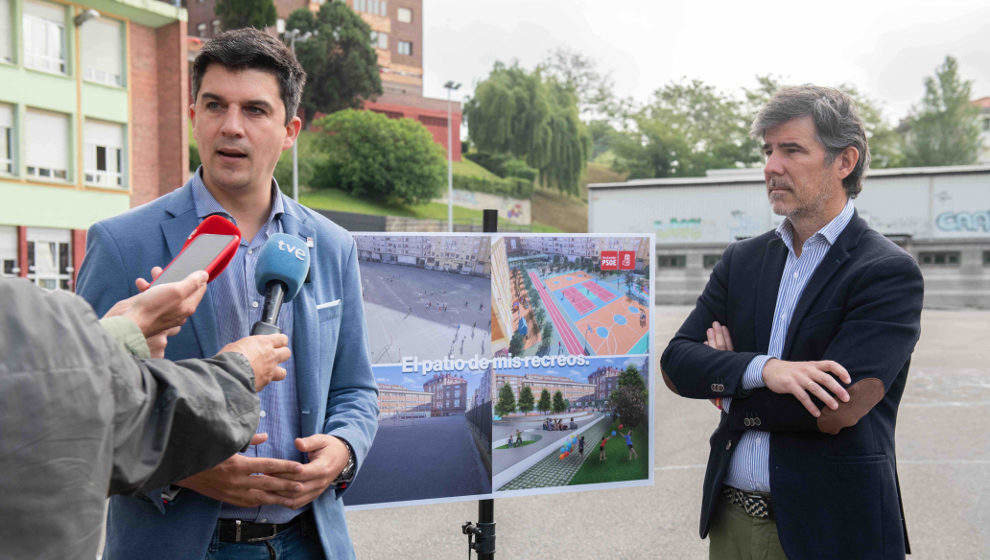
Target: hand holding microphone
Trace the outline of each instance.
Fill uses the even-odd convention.
[[[280,381],[286,377],[286,370],[278,365],[291,358],[291,352],[288,346],[288,337],[282,334],[261,335],[249,336],[229,344],[220,350],[220,353],[229,352],[238,352],[244,355],[249,361],[254,372],[255,380],[255,391],[259,392],[272,381]]]

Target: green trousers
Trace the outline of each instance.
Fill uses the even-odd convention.
[[[731,503],[725,497],[720,497],[709,533],[709,560],[788,560],[779,541],[776,524],[773,519],[760,519],[749,516],[742,507]]]

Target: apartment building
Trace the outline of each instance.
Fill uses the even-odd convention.
[[[182,58],[185,51],[185,10],[160,2],[137,3],[112,0],[66,2],[35,0],[0,0],[0,194],[6,202],[0,208],[0,275],[25,277],[48,289],[71,289],[85,249],[85,233],[91,223],[117,214],[171,190],[185,182],[188,165],[188,142],[185,132],[187,70]]]

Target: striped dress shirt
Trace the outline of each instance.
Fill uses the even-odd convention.
[[[780,358],[788,329],[795,308],[807,283],[837,238],[849,223],[854,213],[853,202],[850,198],[841,212],[830,222],[804,242],[800,256],[796,256],[793,247],[793,231],[790,221],[785,219],[776,231],[787,248],[788,253],[777,295],[767,355],[759,355],[749,363],[743,377],[742,387],[747,390],[764,387],[762,373],[766,362],[773,358]],[[748,429],[743,435],[732,456],[725,484],[746,491],[770,492],[769,473],[769,448],[770,432]],[[731,399],[723,399],[723,407],[727,412],[731,404]]]
[[[239,247],[226,268],[211,285],[211,295],[216,316],[217,335],[220,347],[249,335],[252,325],[262,317],[264,297],[255,287],[255,271],[260,250],[271,235],[282,231],[281,222],[284,206],[281,193],[273,179],[273,195],[271,211],[264,225],[251,240],[241,239]],[[263,444],[250,446],[243,456],[274,458],[305,462],[303,455],[295,448],[294,439],[301,436],[295,376],[294,358],[282,364],[287,373],[285,380],[270,384],[259,393],[261,416],[257,433],[268,433],[269,439]],[[286,523],[310,506],[295,510],[281,506],[239,507],[224,503],[219,517],[239,519],[262,523]],[[195,209],[198,217],[202,219],[211,214],[219,213],[234,221],[232,217],[209,192],[197,171],[191,185]],[[293,316],[291,303],[281,307],[277,326],[290,337],[290,349],[292,345]]]

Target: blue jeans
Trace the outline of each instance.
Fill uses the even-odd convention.
[[[281,532],[274,538],[268,541],[255,543],[231,543],[219,541],[217,533],[214,532],[205,560],[325,560],[322,548],[317,538],[303,535],[300,524],[295,525]]]

